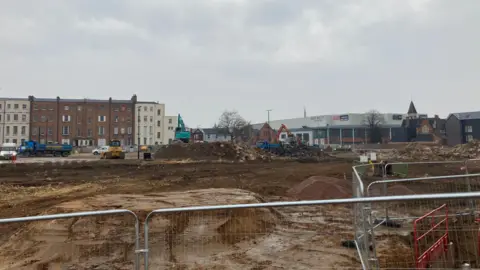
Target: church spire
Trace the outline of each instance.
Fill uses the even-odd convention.
[[[415,106],[413,102],[414,101],[411,101],[409,107],[407,114],[407,115],[409,119],[413,119],[418,118],[418,114]]]
[[[306,108],[304,105],[304,118],[307,118],[307,115]]]

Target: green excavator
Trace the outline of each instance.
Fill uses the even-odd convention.
[[[182,118],[180,114],[178,114],[178,121],[177,126],[175,129],[175,139],[176,141],[180,141],[184,143],[189,143],[191,138],[191,132],[188,130],[186,128]]]

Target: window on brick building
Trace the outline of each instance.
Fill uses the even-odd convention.
[[[64,106],[64,110],[68,111],[69,110],[69,106]]]
[[[105,133],[105,128],[103,126],[99,126],[98,129],[98,135],[104,135]]]
[[[71,116],[69,115],[63,115],[62,117],[62,121],[65,122],[70,122],[71,120]]]
[[[98,121],[101,122],[106,122],[106,116],[98,116]]]
[[[70,133],[70,127],[68,126],[63,126],[62,129],[62,135],[69,135]]]

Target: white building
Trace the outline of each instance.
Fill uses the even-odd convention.
[[[344,113],[346,114],[332,115],[324,115],[307,117],[303,117],[270,121],[269,124],[273,129],[278,130],[283,123],[288,129],[295,129],[307,127],[312,128],[323,128],[328,127],[332,128],[339,127],[357,127],[365,125],[366,114],[362,113]],[[379,115],[382,119],[382,126],[401,126],[403,120],[407,118],[407,114],[397,113],[387,113]],[[254,129],[260,129],[265,123],[252,124]]]
[[[162,144],[164,140],[163,136],[164,122],[165,104],[161,104],[157,102],[137,102],[136,105],[135,112],[137,116],[135,120],[135,129],[137,129],[135,133],[134,140],[134,144],[138,144],[139,140],[138,139],[140,136],[140,145],[149,145]]]
[[[178,116],[164,116],[163,135],[163,144],[168,144],[172,142],[174,140],[175,136],[175,128],[177,127],[178,123]]]
[[[227,134],[218,131],[220,130],[213,128],[204,128],[206,129],[201,129],[203,133],[204,138],[204,141],[209,142],[227,142],[231,141],[231,136]]]
[[[0,143],[15,143],[19,146],[24,141],[28,140],[29,136],[30,110],[30,103],[27,98],[0,98]]]

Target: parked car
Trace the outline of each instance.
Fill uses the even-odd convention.
[[[102,146],[100,147],[99,147],[95,149],[92,150],[92,154],[95,155],[100,155],[100,154],[105,152],[108,151],[108,146]]]

